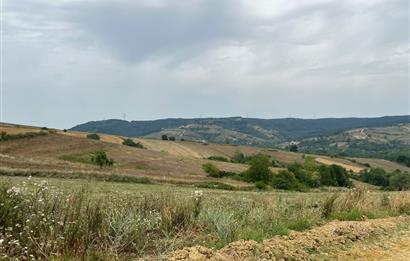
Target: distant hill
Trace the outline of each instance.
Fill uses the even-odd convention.
[[[303,139],[298,145],[300,150],[312,153],[327,154],[334,154],[344,156],[373,157],[386,158],[394,161],[398,154],[409,155],[410,157],[410,123],[401,123],[399,124],[383,127],[372,127],[352,129],[344,131],[335,135],[325,136]]]
[[[166,119],[150,121],[127,121],[114,119],[101,121],[93,121],[78,125],[71,130],[90,132],[94,132],[126,136],[135,137],[144,137],[159,138],[163,135],[173,136],[179,139],[238,144],[255,145],[275,145],[286,142],[311,138],[337,135],[345,131],[362,128],[376,128],[392,126],[405,123],[410,123],[410,116],[390,116],[375,118],[334,118],[312,119],[282,118],[284,119],[267,119],[245,118],[240,117],[222,118]]]

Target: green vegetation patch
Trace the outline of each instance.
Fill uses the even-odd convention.
[[[362,171],[359,175],[353,175],[352,178],[377,186],[381,186],[385,190],[396,190],[401,191],[406,190],[410,190],[410,173],[406,172],[402,172],[398,170],[391,172],[387,172],[381,168],[373,168],[367,169]]]
[[[95,164],[92,160],[94,153],[95,152],[85,152],[83,153],[69,154],[61,156],[58,158],[67,161],[79,163],[90,164]]]
[[[129,138],[125,139],[122,143],[124,145],[132,147],[140,148],[144,148],[144,146],[139,142],[136,143],[135,141]]]
[[[89,139],[98,140],[100,140],[100,136],[98,134],[94,133],[90,134],[89,133],[86,137]]]
[[[227,158],[222,156],[211,156],[207,158],[210,160],[225,162],[227,162],[231,161]]]

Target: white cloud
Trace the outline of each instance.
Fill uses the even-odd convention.
[[[402,114],[409,113],[409,46],[408,2],[400,0],[384,1],[338,1],[334,0],[300,1],[196,0],[189,3],[175,0],[136,1],[92,0],[85,1],[63,0],[21,0],[8,2],[5,6],[5,94],[5,121],[69,127],[82,121],[121,116],[125,111],[130,119],[146,118],[209,116],[231,116],[247,113],[255,117],[278,117],[291,115],[300,117]]]

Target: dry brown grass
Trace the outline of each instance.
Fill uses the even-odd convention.
[[[358,173],[365,169],[366,168],[362,167],[356,165],[352,163],[353,164],[344,163],[340,162],[340,159],[338,160],[331,159],[331,158],[318,157],[314,159],[319,163],[326,165],[332,165],[332,164],[340,166],[350,171],[350,170],[354,172],[354,173]]]
[[[407,167],[398,163],[382,159],[362,158],[351,158],[362,164],[369,164],[373,167],[377,167],[385,169],[387,171],[391,172],[396,170],[397,169],[398,169],[402,171],[410,171],[410,168]]]
[[[40,132],[41,130],[40,128],[30,127],[26,127],[24,126],[22,127],[9,124],[0,124],[0,132],[5,132],[8,134],[12,134],[12,135],[24,133],[31,132]]]
[[[45,136],[27,139],[15,140],[2,142],[0,149],[0,166],[15,169],[54,172],[52,171],[67,172],[71,172],[75,171],[85,173],[89,172],[106,174],[108,173],[122,175],[146,176],[164,182],[174,182],[189,183],[207,181],[221,181],[228,184],[238,186],[244,186],[248,184],[239,181],[228,179],[217,179],[208,177],[206,173],[202,170],[202,165],[209,161],[204,159],[185,157],[180,157],[164,152],[155,151],[147,149],[139,149],[113,143],[99,141],[76,137],[70,135],[50,134]],[[80,154],[94,151],[99,149],[105,150],[110,157],[114,159],[116,165],[112,168],[106,168],[100,169],[95,165],[66,161],[59,158],[65,155]],[[221,170],[239,172],[245,170],[247,165],[219,162],[217,164]]]

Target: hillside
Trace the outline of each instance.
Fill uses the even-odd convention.
[[[318,153],[344,155],[362,157],[371,157],[390,158],[399,153],[408,153],[410,149],[410,123],[404,124],[405,123],[383,127],[361,128],[348,130],[335,135],[305,139],[299,143],[299,148],[303,151],[311,153]]]
[[[371,118],[335,118],[313,119],[297,119],[293,118],[275,119],[260,119],[236,117],[228,118],[180,119],[167,119],[151,121],[132,121],[114,120],[94,121],[81,124],[71,129],[76,131],[95,132],[134,137],[150,137],[159,138],[164,134],[170,136],[174,136],[179,139],[224,143],[242,144],[251,145],[273,145],[288,141],[297,140],[308,138],[334,135],[344,131],[361,128],[382,127],[392,126],[403,123],[410,123],[410,116],[387,116],[389,117]]]
[[[60,172],[75,172],[87,174],[91,173],[104,175],[112,174],[141,177],[148,177],[160,182],[177,183],[189,183],[217,181],[236,186],[246,186],[247,184],[236,180],[228,179],[216,179],[208,177],[202,168],[203,163],[212,162],[206,158],[213,156],[221,156],[230,159],[238,150],[248,156],[260,153],[268,155],[273,159],[283,165],[295,162],[303,162],[303,154],[280,150],[251,146],[224,144],[218,144],[188,141],[165,141],[156,139],[134,138],[135,142],[139,142],[143,145],[144,149],[133,148],[122,144],[124,137],[105,134],[100,134],[101,140],[91,140],[86,138],[87,133],[83,132],[54,130],[50,129],[44,130],[40,128],[16,126],[11,124],[0,124],[0,131],[8,133],[46,132],[48,134],[35,137],[1,141],[0,154],[0,162],[3,169],[21,171],[29,169],[33,171]],[[358,172],[365,168],[364,162],[376,167],[381,167],[389,171],[397,169],[408,172],[410,169],[397,163],[379,159],[348,159],[325,156],[311,155],[318,162],[325,165],[336,164],[354,172]],[[112,169],[100,169],[96,166],[85,162],[90,153],[99,149],[105,150],[109,156],[113,158],[116,163]],[[212,161],[218,168],[225,171],[240,172],[246,170],[247,166],[242,164],[216,161]],[[273,172],[279,170],[272,168]]]

